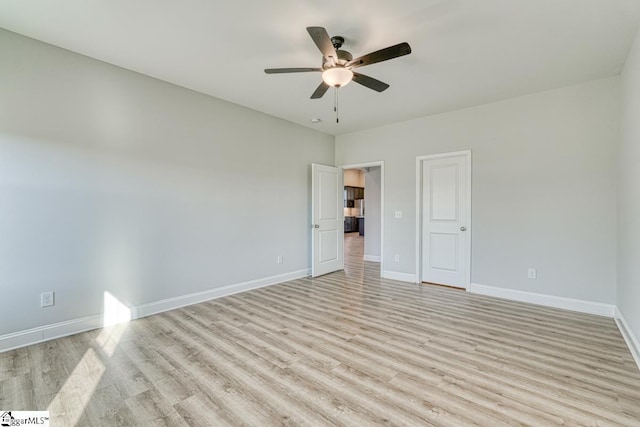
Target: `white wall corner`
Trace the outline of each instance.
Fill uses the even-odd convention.
[[[623,315],[621,311],[616,307],[615,310],[615,316],[614,318],[619,329],[639,369],[640,369],[640,342],[627,322]]]
[[[418,283],[417,279],[415,274],[405,273],[386,270],[381,272],[381,276],[382,278],[400,281],[412,283]]]
[[[468,291],[472,293],[539,305],[556,308],[609,317],[613,318],[615,307],[613,304],[608,304],[543,294],[498,287],[479,284],[475,283],[471,283]]]
[[[297,271],[239,283],[205,291],[153,302],[133,307],[129,307],[131,311],[131,320],[222,297],[242,292],[310,276],[309,268]],[[103,315],[94,315],[38,327],[0,336],[0,353],[14,349],[99,328],[103,327]]]
[[[381,257],[376,255],[366,255],[366,253],[363,257],[364,262],[365,261],[376,262],[380,263],[381,261]]]

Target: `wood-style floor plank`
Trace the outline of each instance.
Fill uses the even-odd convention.
[[[362,261],[364,240],[354,232],[346,236],[345,270],[314,279],[305,278],[190,306],[124,324],[72,336],[0,354],[0,408],[14,410],[50,410],[53,425],[147,425],[170,426],[305,425],[375,425],[496,426],[529,425],[640,426],[640,373],[612,319],[481,296],[445,287],[408,284],[379,278],[379,264]]]

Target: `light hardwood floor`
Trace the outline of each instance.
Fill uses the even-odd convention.
[[[362,237],[348,235],[346,270],[315,279],[307,278],[199,304],[109,328],[93,331],[0,354],[0,409],[51,411],[52,426],[131,425],[405,425],[491,426],[520,425],[640,426],[640,373],[612,319],[484,297],[436,286],[416,285],[380,279],[377,263],[362,262]]]

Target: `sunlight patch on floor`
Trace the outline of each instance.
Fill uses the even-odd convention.
[[[93,348],[89,348],[85,353],[65,382],[63,386],[48,406],[47,410],[50,411],[52,422],[63,419],[67,425],[77,425],[84,411],[104,373],[106,368],[100,357]]]
[[[103,327],[94,341],[97,346],[88,348],[48,407],[53,422],[62,421],[67,425],[76,425],[79,421],[102,379],[106,370],[106,360],[114,354],[131,318],[131,310],[111,294],[104,291],[104,304]]]

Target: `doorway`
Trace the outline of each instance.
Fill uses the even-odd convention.
[[[345,253],[345,272],[351,260],[351,265],[362,267],[365,262],[374,262],[380,264],[379,271],[383,271],[382,263],[383,233],[384,179],[384,162],[373,162],[341,166],[344,172],[344,184],[345,188],[344,195],[345,239],[344,243]]]
[[[416,227],[417,231],[416,242],[416,276],[419,282],[433,283],[467,289],[470,283],[471,241],[471,150],[465,151],[417,157],[416,162]]]

